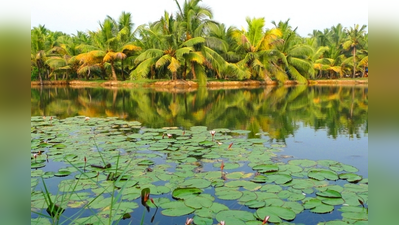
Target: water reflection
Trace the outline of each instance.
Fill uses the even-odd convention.
[[[364,133],[368,133],[368,87],[324,86],[297,86],[295,87],[272,87],[252,89],[229,89],[210,90],[203,88],[190,92],[168,91],[161,92],[151,89],[140,88],[126,89],[80,88],[59,87],[55,88],[31,88],[31,115],[51,115],[63,118],[79,115],[94,117],[118,117],[128,120],[136,120],[142,122],[145,127],[164,127],[175,126],[187,129],[192,126],[203,125],[212,128],[244,129],[252,131],[249,135],[250,139],[258,132],[268,132],[271,139],[284,142],[286,138],[293,135],[300,126],[310,127],[315,130],[323,129],[327,131],[327,135],[335,139],[341,134],[353,138],[360,138]]]

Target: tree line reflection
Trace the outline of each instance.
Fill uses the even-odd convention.
[[[283,87],[267,87],[252,89],[224,89],[212,90],[204,88],[188,92],[167,90],[162,91],[146,88],[116,89],[55,87],[51,88],[31,88],[31,116],[50,115],[62,118],[80,115],[91,117],[118,117],[128,121],[135,120],[139,121],[146,127],[179,127],[187,129],[193,126],[206,126],[210,129],[217,128],[242,129],[251,130],[250,137],[256,137],[255,134],[259,132],[268,132],[270,138],[280,141],[295,133],[301,125],[311,127],[316,130],[323,129],[334,139],[341,135],[360,138],[361,134],[368,133],[368,87],[358,86],[301,86]]]

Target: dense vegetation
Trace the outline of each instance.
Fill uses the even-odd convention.
[[[118,19],[107,16],[100,24],[99,31],[77,32],[74,36],[57,31],[50,31],[43,24],[31,30],[31,80],[86,79],[116,80],[161,79],[192,79],[203,84],[207,78],[243,80],[249,79],[276,80],[280,82],[290,79],[303,83],[310,79],[323,78],[364,76],[368,61],[368,35],[365,25],[345,28],[340,24],[320,31],[315,29],[308,37],[301,37],[296,32],[296,28],[291,27],[288,21],[272,22],[274,28],[266,29],[264,18],[246,18],[248,26],[246,30],[241,30],[234,27],[227,27],[222,23],[212,20],[212,9],[200,5],[200,0],[186,0],[182,6],[176,1],[178,11],[174,14],[165,11],[160,20],[134,28],[131,14],[123,11]]]

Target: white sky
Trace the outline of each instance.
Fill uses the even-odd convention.
[[[264,17],[266,21],[266,28],[273,28],[271,21],[285,21],[290,18],[290,24],[293,28],[298,27],[297,31],[301,36],[305,37],[315,29],[322,30],[341,23],[345,27],[353,27],[354,24],[364,25],[368,25],[368,0],[339,0],[331,1],[309,0],[282,0],[278,1],[262,0],[201,0],[200,5],[210,6],[213,12],[214,18],[212,18],[218,22],[224,23],[228,26],[233,25],[239,28],[243,27],[247,28],[245,17]],[[179,10],[174,0],[115,0],[111,1],[97,0],[92,1],[84,0],[55,1],[53,0],[36,0],[31,3],[31,28],[39,25],[44,25],[49,29],[53,31],[61,31],[68,34],[74,34],[78,31],[86,31],[90,30],[94,31],[99,28],[98,22],[104,20],[108,15],[116,19],[120,16],[122,11],[131,12],[135,29],[139,25],[159,20],[163,14],[165,10],[171,13],[175,13]],[[185,0],[178,0],[182,7]]]

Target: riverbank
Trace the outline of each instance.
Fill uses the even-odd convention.
[[[142,82],[122,81],[89,81],[73,80],[67,81],[64,80],[60,81],[43,81],[43,86],[51,86],[49,87],[58,86],[83,87],[94,87],[115,88],[120,87],[127,88],[136,87],[169,88],[182,88],[195,89],[198,87],[198,83],[193,81],[178,80],[174,81],[169,80],[167,81],[146,81]],[[209,88],[237,88],[248,87],[248,88],[255,87],[253,88],[264,86],[273,86],[280,85],[275,81],[265,82],[267,81],[208,81],[206,86]],[[307,85],[311,86],[316,85],[368,85],[368,79],[362,78],[360,79],[342,79],[320,80],[309,80]],[[283,84],[287,86],[296,85],[301,85],[294,81],[289,80]],[[31,87],[40,87],[41,85],[39,81],[31,81]]]

